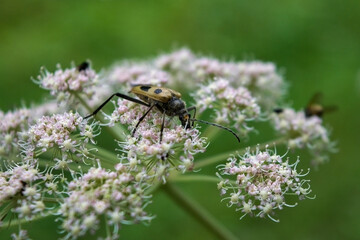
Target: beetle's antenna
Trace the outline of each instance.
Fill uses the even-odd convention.
[[[191,121],[196,121],[206,124],[218,127],[219,128],[221,128],[230,132],[237,138],[238,142],[240,142],[240,139],[236,133],[232,130],[228,128],[218,124],[209,122],[203,120],[197,119],[191,119]]]

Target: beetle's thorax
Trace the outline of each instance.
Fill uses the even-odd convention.
[[[182,113],[185,109],[185,102],[180,99],[176,97],[172,97],[171,100],[166,103],[163,103],[162,106],[165,111],[165,114],[169,116],[176,116]]]

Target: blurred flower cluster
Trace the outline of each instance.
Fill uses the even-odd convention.
[[[304,111],[299,111],[297,112],[293,109],[289,108],[285,108],[279,113],[275,113],[271,116],[273,127],[277,130],[279,134],[286,136],[288,146],[290,149],[294,149],[298,148],[300,149],[307,148],[313,157],[311,160],[313,165],[317,166],[323,163],[328,160],[327,152],[334,152],[335,148],[335,143],[330,141],[329,136],[329,132],[323,125],[323,121],[320,117],[315,115],[307,117]]]
[[[97,234],[102,225],[107,225],[106,239],[119,239],[121,225],[148,224],[153,217],[146,209],[157,189],[163,189],[182,178],[190,179],[194,175],[199,179],[211,182],[217,181],[221,196],[228,206],[233,206],[245,216],[266,217],[278,222],[274,215],[285,206],[295,206],[287,195],[295,195],[300,199],[312,198],[309,180],[303,178],[308,174],[297,169],[300,159],[292,161],[268,149],[268,144],[275,143],[277,148],[286,151],[289,156],[296,150],[306,149],[312,156],[311,162],[316,166],[328,159],[328,155],[335,147],[319,116],[306,116],[303,110],[297,111],[290,108],[272,111],[284,104],[284,95],[287,89],[285,81],[274,63],[255,61],[225,61],[193,53],[186,47],[173,52],[142,61],[121,61],[97,73],[88,62],[65,69],[58,66],[53,73],[41,67],[40,74],[34,82],[49,92],[53,99],[39,105],[0,113],[0,221],[3,225],[20,223],[19,232],[12,235],[13,239],[28,239],[29,235],[24,224],[30,220],[55,215],[61,224],[63,239],[74,239],[91,234]],[[140,85],[147,89],[159,86],[181,92],[183,108],[180,112],[170,109],[163,111],[164,106],[170,108],[167,101],[175,99],[174,95],[161,100],[152,93],[132,95],[130,89]],[[261,145],[249,146],[246,142],[264,127],[264,122],[274,130],[272,136],[257,135],[255,141]],[[203,175],[202,168],[217,164],[217,174],[213,176]],[[241,145],[233,138],[227,143],[228,132],[241,137]],[[233,150],[232,154],[223,152],[225,144]],[[209,143],[221,138],[220,147]],[[11,221],[11,215],[20,221]],[[310,161],[306,160],[301,165],[308,165]],[[206,152],[211,147],[211,155]]]

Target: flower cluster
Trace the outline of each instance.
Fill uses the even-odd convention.
[[[234,88],[243,87],[247,88],[256,99],[262,108],[271,110],[284,94],[285,86],[283,79],[277,72],[276,66],[272,63],[260,62],[261,61],[237,62],[229,62],[221,61],[217,59],[203,56],[197,56],[188,49],[184,48],[169,54],[159,56],[159,57],[153,61],[155,66],[168,72],[174,76],[174,81],[173,85],[188,85],[189,88],[193,88],[195,83],[201,83],[212,80],[215,78],[225,78]]]
[[[218,173],[221,180],[218,184],[218,188],[222,195],[230,195],[222,200],[228,201],[228,207],[237,206],[237,211],[241,211],[243,214],[241,218],[247,215],[259,217],[263,217],[267,216],[277,222],[271,215],[277,209],[281,209],[285,206],[289,207],[294,205],[289,205],[286,201],[286,195],[297,195],[299,199],[310,198],[308,195],[311,191],[309,181],[310,180],[300,179],[308,174],[296,169],[299,159],[292,164],[289,163],[289,159],[283,160],[284,156],[278,155],[270,150],[260,151],[258,148],[254,154],[248,148],[244,156],[237,156],[230,157],[225,165],[220,165],[220,173]]]
[[[30,110],[23,108],[25,109],[21,109],[4,113],[0,111],[0,156],[12,157],[11,158],[15,156],[19,153],[18,148],[18,140],[22,138],[22,134],[27,128],[28,124],[32,119]]]
[[[133,166],[138,166],[141,170],[145,163],[150,174],[152,173],[157,177],[161,179],[165,182],[170,169],[174,167],[183,172],[188,170],[192,170],[194,158],[195,154],[204,152],[206,149],[206,143],[205,138],[200,137],[198,128],[186,129],[174,121],[165,121],[164,128],[162,134],[162,142],[160,143],[161,128],[163,116],[159,111],[153,109],[153,112],[143,119],[143,121],[139,124],[133,137],[128,136],[127,140],[119,143],[126,159]],[[134,131],[136,125],[141,117],[148,110],[146,107],[135,104],[126,100],[118,99],[118,106],[112,114],[108,117],[110,126],[118,122],[127,125],[130,132]]]
[[[52,150],[56,153],[61,152],[61,159],[54,158],[56,163],[55,166],[56,169],[68,169],[68,164],[72,162],[75,157],[84,162],[91,155],[86,143],[90,142],[95,143],[93,138],[99,134],[96,123],[88,125],[79,114],[70,112],[71,113],[55,114],[51,116],[44,116],[36,121],[37,122],[28,129],[27,136],[28,140],[22,144],[24,149],[25,159],[36,159],[42,153]]]
[[[57,181],[52,176],[51,172],[40,172],[37,166],[24,163],[20,165],[8,166],[8,170],[4,172],[0,172],[0,205],[10,202],[9,207],[10,205],[18,218],[24,218],[27,220],[31,220],[36,214],[43,214],[46,212],[47,208],[42,198],[45,196],[51,196],[57,194]],[[0,216],[2,219],[6,217],[6,216]]]
[[[182,48],[178,50],[168,54],[164,54],[157,57],[154,61],[154,65],[158,68],[163,69],[178,77],[178,79],[185,77],[186,75],[192,75],[190,74],[193,70],[191,68],[191,64],[196,58],[196,56],[187,48]]]
[[[285,89],[285,84],[275,65],[271,63],[256,61],[242,61],[238,62],[224,61],[209,57],[196,55],[186,48],[183,48],[168,54],[164,54],[145,62],[123,62],[112,67],[106,74],[105,80],[112,86],[119,88],[122,84],[126,83],[127,87],[138,84],[159,85],[167,84],[169,86],[177,89],[181,88],[194,89],[198,84],[202,84],[220,78],[226,79],[232,87],[236,89],[239,87],[247,88],[256,99],[258,104],[265,110],[271,110],[282,97]]]
[[[18,195],[23,195],[25,191],[25,188],[28,188],[27,184],[30,184],[41,178],[37,169],[29,165],[23,165],[21,166],[17,166],[8,170],[4,172],[0,172],[0,204],[4,203],[4,202],[13,198]]]
[[[57,65],[57,69],[54,73],[50,72],[44,68],[41,69],[41,73],[38,77],[38,80],[33,80],[43,88],[49,90],[52,95],[57,97],[58,102],[68,101],[70,97],[73,93],[80,93],[84,94],[89,98],[91,98],[95,90],[94,86],[98,83],[98,76],[96,72],[89,66],[84,69],[79,69],[79,67],[72,66],[72,68],[62,69],[60,65]]]
[[[109,77],[108,81],[113,85],[117,86],[126,84],[130,86],[133,85],[143,84],[148,85],[163,85],[167,83],[171,77],[169,74],[159,69],[157,69],[148,64],[132,64],[128,63],[123,65],[118,66],[114,66],[109,72]]]
[[[295,110],[288,108],[284,108],[281,113],[274,113],[272,118],[275,130],[279,133],[285,136],[288,140],[288,145],[290,149],[301,148],[301,149],[307,147],[314,156],[312,163],[315,165],[322,163],[327,159],[326,152],[333,151],[334,144],[329,139],[329,133],[327,129],[322,125],[322,119],[317,116],[306,117],[305,112],[303,111],[296,112]]]
[[[59,212],[64,218],[62,226],[64,230],[68,233],[65,238],[70,239],[76,238],[83,235],[88,232],[94,233],[98,228],[101,220],[105,217],[106,221],[105,225],[111,225],[114,229],[112,233],[115,240],[118,231],[121,224],[127,224],[151,221],[152,217],[147,214],[144,209],[149,202],[149,197],[145,195],[144,191],[147,186],[144,182],[146,179],[137,180],[131,173],[131,170],[125,165],[119,164],[115,166],[115,171],[111,171],[101,168],[91,168],[88,172],[78,179],[76,179],[69,183],[68,190],[69,195],[64,201]]]
[[[199,89],[193,94],[196,103],[200,113],[207,109],[215,109],[216,114],[215,121],[221,124],[229,124],[233,121],[237,129],[241,130],[244,135],[251,129],[245,122],[260,118],[260,108],[255,98],[251,94],[249,90],[243,87],[234,88],[230,84],[230,82],[222,78],[217,78],[206,85],[201,85]]]

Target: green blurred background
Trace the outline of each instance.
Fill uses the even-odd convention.
[[[198,201],[241,239],[360,239],[360,160],[356,147],[360,146],[359,116],[360,84],[360,0],[339,1],[335,0],[252,1],[236,0],[212,1],[208,0],[116,1],[106,0],[100,1],[44,1],[35,0],[29,1],[0,0],[0,108],[5,111],[26,103],[41,101],[46,93],[31,82],[30,77],[36,77],[41,66],[45,65],[51,71],[58,62],[67,67],[72,60],[78,63],[89,58],[97,71],[120,59],[148,58],[181,46],[187,46],[196,52],[232,60],[256,59],[275,62],[290,84],[288,99],[292,101],[294,108],[302,108],[315,91],[323,91],[325,103],[338,105],[339,111],[325,117],[325,122],[333,128],[332,139],[337,140],[339,152],[331,156],[331,161],[310,174],[316,199],[300,202],[299,206],[279,212],[280,224],[266,219],[245,218],[239,222],[239,214],[219,203],[220,197],[214,184],[204,183],[178,184],[178,186]],[[157,216],[150,226],[124,226],[120,233],[123,239],[215,239],[211,234],[172,202],[160,191],[148,209]],[[57,228],[51,221],[45,220],[40,223],[27,224],[32,239],[53,239]],[[0,233],[0,239],[8,239],[11,230],[2,229]],[[222,147],[220,141],[215,141],[209,151],[213,152]]]

